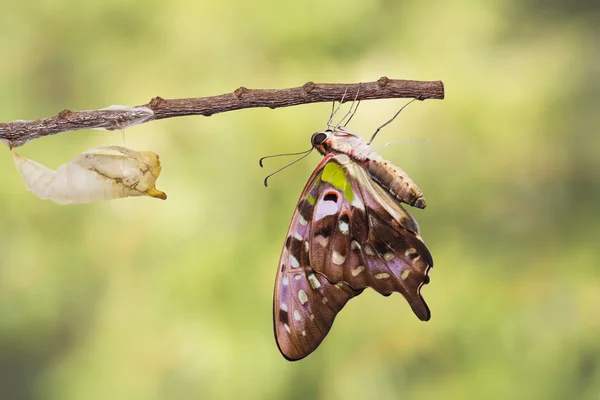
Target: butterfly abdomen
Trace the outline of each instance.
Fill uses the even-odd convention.
[[[413,181],[403,170],[384,160],[371,160],[365,162],[365,166],[370,176],[380,185],[400,201],[415,207],[422,209],[426,207],[426,202],[422,192]]]

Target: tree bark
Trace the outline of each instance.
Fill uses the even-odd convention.
[[[117,130],[159,119],[196,115],[210,116],[219,113],[247,108],[268,107],[272,109],[318,102],[365,100],[395,98],[444,99],[444,87],[442,81],[426,81],[394,80],[384,77],[374,82],[347,84],[317,84],[309,82],[300,87],[283,89],[248,89],[242,86],[232,93],[208,97],[180,99],[164,99],[156,96],[147,104],[132,107],[124,106],[111,106],[103,109],[84,111],[76,111],[64,110],[52,117],[31,121],[16,120],[11,122],[0,122],[0,140],[11,148],[18,147],[34,139],[63,132],[85,129],[94,129]]]

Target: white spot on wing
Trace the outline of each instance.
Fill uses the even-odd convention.
[[[302,275],[301,274],[297,274],[293,277],[297,280],[298,280],[302,279]]]
[[[314,219],[317,221],[327,216],[336,214],[338,210],[338,206],[336,202],[330,201],[320,201],[317,205],[317,207],[315,211],[315,215]]]
[[[374,276],[375,278],[380,280],[381,279],[386,279],[390,277],[390,274],[386,273],[379,273]]]
[[[406,269],[404,270],[403,270],[401,274],[401,278],[402,280],[406,280],[410,274],[410,270]]]
[[[294,313],[293,314],[296,321],[301,321],[302,318],[301,317],[300,312],[299,314],[298,310],[294,310]]]
[[[305,291],[301,289],[298,292],[298,298],[301,304],[303,305],[307,303],[308,301],[308,297]]]
[[[405,256],[410,257],[412,255],[417,253],[417,250],[414,248],[408,248],[405,252]]]
[[[356,240],[352,240],[351,245],[351,249],[354,250],[358,250],[356,249],[360,250],[362,248],[360,244]]]
[[[394,257],[395,257],[393,253],[385,253],[383,257],[385,261],[389,261],[388,262],[394,259]]]
[[[298,221],[300,224],[301,225],[307,225],[307,221],[301,216],[303,215],[299,215],[298,217]]]
[[[285,286],[288,286],[289,282],[288,277],[286,276],[284,276],[282,280],[282,284]]]
[[[302,241],[303,237],[301,236],[299,232],[297,232],[294,234],[294,238],[296,238],[298,240]]]
[[[364,248],[367,255],[372,256],[374,255],[374,251],[371,245],[367,244]]]
[[[356,276],[363,272],[365,268],[365,267],[361,265],[357,267],[356,268],[351,270],[351,272],[352,276]]]
[[[285,303],[281,303],[280,306],[281,310],[285,311],[286,313],[288,310],[288,308],[286,304]]]
[[[289,333],[291,333],[290,326],[289,328],[288,324],[284,324],[284,326],[285,330]]]
[[[302,333],[302,336],[306,336],[306,331],[304,330],[300,333]]]
[[[289,256],[290,264],[292,268],[298,268],[300,265],[298,260],[294,256],[290,254]]]
[[[332,254],[332,262],[337,265],[339,265],[343,264],[346,258],[346,257],[342,255],[336,251],[335,250]]]
[[[349,231],[349,224],[341,220],[338,222],[340,232],[344,235],[348,235]]]
[[[321,285],[319,281],[313,273],[310,273],[308,276],[309,282],[312,288],[314,289],[318,289]]]

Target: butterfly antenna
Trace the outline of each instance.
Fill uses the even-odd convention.
[[[287,168],[296,163],[300,161],[304,158],[306,157],[312,152],[313,148],[309,149],[311,150],[306,151],[304,155],[296,160],[284,166],[272,173],[265,177],[264,182],[265,187],[269,186],[268,185],[268,179],[272,176]],[[303,153],[298,153],[301,154]]]
[[[334,111],[332,106],[332,112],[329,119],[327,123],[327,127],[329,128],[333,128],[331,124],[333,119],[339,110],[346,96],[348,88],[346,86],[344,93],[340,102],[335,110]],[[335,100],[333,104],[335,105]]]
[[[360,101],[357,102],[357,99],[360,92],[360,82],[355,95],[355,96],[346,115],[343,117],[335,128],[335,131],[339,126],[346,127],[356,112],[357,109],[360,103]],[[347,118],[349,119],[344,123],[342,122]],[[354,106],[356,103],[356,107],[354,107]],[[354,110],[353,112],[353,106]]]
[[[259,164],[261,168],[264,167],[263,162],[263,160],[270,158],[280,157],[283,156],[287,156],[298,155],[306,153],[311,151],[312,149],[312,148],[306,151],[291,153],[285,153],[267,156],[260,158],[259,163]]]
[[[393,145],[398,143],[407,142],[428,142],[431,140],[429,139],[414,139],[408,138],[406,139],[402,139],[390,142],[388,142],[381,146],[375,149],[374,150],[374,151],[378,151],[388,146]]]
[[[380,130],[395,120],[395,119],[400,113],[403,109],[413,102],[417,100],[421,100],[421,98],[420,97],[416,97],[410,101],[400,108],[392,118],[378,128],[372,136],[368,143],[369,144],[371,144]]]

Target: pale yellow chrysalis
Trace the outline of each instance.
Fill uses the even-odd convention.
[[[154,187],[161,170],[158,154],[151,152],[138,152],[119,146],[109,146],[89,150],[81,154],[70,162],[61,166],[56,170],[52,170],[37,162],[19,156],[15,151],[11,150],[14,162],[24,181],[27,189],[42,199],[48,199],[60,204],[77,204],[124,197],[145,195],[165,200],[167,195]]]

